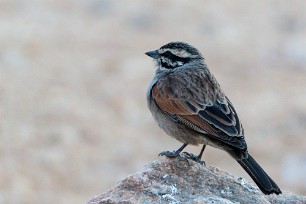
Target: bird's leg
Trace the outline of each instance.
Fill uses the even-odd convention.
[[[171,158],[178,157],[180,156],[180,152],[189,144],[185,144],[185,142],[178,150],[174,151],[164,151],[159,154],[159,156],[166,156]]]
[[[203,165],[205,165],[205,161],[202,161],[201,158],[205,149],[206,145],[203,145],[203,146],[199,155],[197,156],[191,153],[185,152],[184,151],[184,155],[185,157],[195,161]]]

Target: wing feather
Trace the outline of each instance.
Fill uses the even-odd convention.
[[[152,97],[158,106],[174,120],[178,121],[194,130],[211,136],[232,146],[242,149],[246,149],[246,145],[243,133],[243,129],[236,112],[231,102],[223,94],[223,98],[215,98],[215,100],[206,100],[212,98],[214,93],[209,92],[207,87],[203,87],[199,90],[190,89],[190,84],[187,84],[185,80],[171,76],[167,76],[167,78],[161,79],[154,85],[153,85],[151,93]],[[196,83],[204,85],[206,83]],[[210,83],[209,87],[213,87]]]

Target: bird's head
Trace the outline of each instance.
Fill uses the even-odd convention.
[[[186,64],[190,63],[195,60],[202,60],[204,59],[200,52],[197,49],[190,45],[186,43],[182,42],[171,42],[167,44],[156,50],[150,51],[145,53],[145,54],[154,59],[157,63],[158,68],[170,69],[174,69],[178,67],[180,67]]]

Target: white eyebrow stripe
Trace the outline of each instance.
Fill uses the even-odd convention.
[[[159,50],[160,55],[161,54],[164,53],[168,51],[177,56],[183,58],[188,58],[193,57],[195,56],[186,51],[182,49],[173,49],[165,48],[167,49],[163,49]]]

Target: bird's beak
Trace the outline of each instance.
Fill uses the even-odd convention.
[[[159,54],[157,50],[153,50],[153,51],[146,52],[145,54],[152,58],[157,59],[159,56]]]

